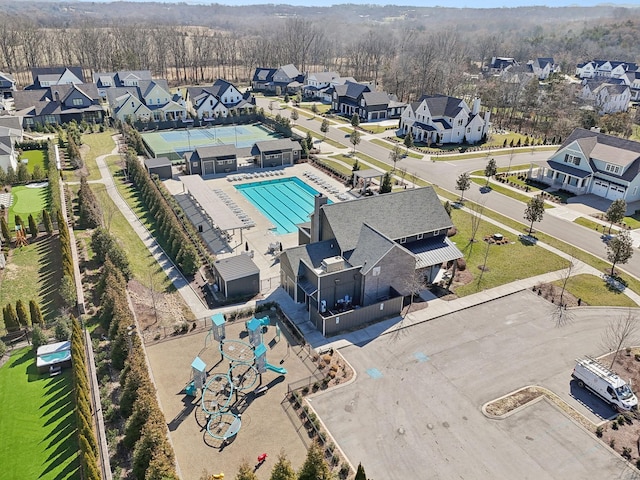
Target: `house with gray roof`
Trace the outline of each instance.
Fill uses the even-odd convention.
[[[555,64],[553,58],[549,57],[538,57],[537,59],[531,60],[527,62],[527,66],[531,72],[535,74],[539,80],[546,80],[551,73],[559,72],[559,66]]]
[[[302,149],[300,143],[290,138],[279,139],[256,142],[250,153],[255,157],[256,164],[263,168],[267,168],[292,165],[301,158]]]
[[[255,110],[255,100],[250,93],[246,94],[242,94],[233,84],[223,79],[217,79],[212,86],[187,87],[186,100],[187,107],[197,118],[206,119],[214,119],[220,117],[226,117],[234,111],[239,112],[247,110],[251,111]]]
[[[628,204],[640,200],[640,142],[632,141],[590,130],[577,128],[546,161],[539,162],[530,169],[529,177],[551,186],[568,191],[577,195],[594,194],[612,201],[621,198]]]
[[[480,110],[481,106],[480,99],[475,99],[471,110],[463,99],[442,95],[424,95],[416,102],[409,105],[403,111],[400,122],[400,130],[404,134],[411,132],[415,141],[427,144],[459,144],[466,143],[473,144],[482,141],[490,128],[490,111],[481,116]]]
[[[81,67],[39,67],[31,69],[33,84],[25,89],[45,89],[52,86],[70,84],[85,84],[83,72]]]
[[[172,94],[166,79],[153,79],[151,80],[136,80],[134,85],[108,88],[105,90],[110,112],[112,117],[124,122],[130,120],[147,122],[148,121],[174,121],[188,118],[186,104],[180,93]]]
[[[294,300],[307,306],[310,321],[326,336],[400,314],[405,297],[415,292],[412,284],[423,281],[427,284],[433,282],[444,265],[463,256],[456,246],[447,238],[447,232],[453,225],[432,186],[363,198],[347,202],[328,204],[326,196],[315,196],[314,209],[309,223],[300,225],[299,234],[300,245],[285,250],[280,257],[281,269],[281,285]]]
[[[210,175],[231,173],[237,171],[238,167],[238,151],[235,145],[229,144],[224,145],[216,145],[212,146],[196,147],[194,151],[185,153],[185,160],[189,174]]]
[[[105,112],[100,103],[100,98],[95,85],[91,83],[83,84],[68,83],[70,84],[58,84],[45,88],[18,91],[14,92],[14,101],[15,115],[21,117],[25,128],[30,128],[38,124],[42,125],[49,124],[64,124],[72,121],[92,123],[102,123]]]
[[[576,67],[575,75],[581,79],[602,77],[607,78],[620,78],[628,72],[637,72],[639,68],[637,64],[633,62],[602,60],[594,60],[580,63]]]
[[[15,147],[16,142],[22,141],[23,137],[23,132],[21,127],[15,128],[0,125],[0,167],[6,172],[10,166],[16,171],[18,166],[18,152]]]
[[[282,94],[289,93],[295,93],[301,90],[304,84],[304,76],[292,63],[278,68],[269,68],[259,67],[255,69],[251,83],[253,91],[261,91],[269,93],[277,93],[278,91]]]
[[[13,76],[7,73],[0,72],[0,99],[4,98],[4,99],[12,97],[13,93],[16,89],[16,82]]]
[[[93,81],[97,86],[100,96],[105,100],[107,96],[106,92],[109,88],[122,87],[134,87],[138,86],[140,81],[148,81],[152,80],[152,73],[148,70],[137,70],[133,71],[129,70],[122,70],[124,71],[110,72],[97,72],[93,74]]]
[[[583,80],[582,88],[580,94],[581,99],[585,101],[595,109],[601,115],[627,111],[629,107],[632,95],[630,87],[623,78],[612,78],[598,77],[594,79],[587,79]]]
[[[351,117],[357,113],[361,120],[365,122],[389,119],[395,118],[399,118],[403,110],[406,105],[397,101],[395,97],[387,93],[376,91],[370,84],[347,81],[343,84],[334,86],[332,104],[332,110],[347,117]]]

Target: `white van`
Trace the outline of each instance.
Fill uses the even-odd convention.
[[[636,396],[633,392],[628,384],[612,371],[591,357],[587,357],[578,360],[571,376],[576,379],[579,386],[587,388],[593,392],[615,408],[622,411],[628,411],[637,407],[638,401]]]

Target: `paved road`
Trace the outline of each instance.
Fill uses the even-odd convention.
[[[534,228],[566,242],[606,260],[606,250],[599,233],[571,222],[576,212],[568,212],[573,207],[561,206],[552,214],[548,209],[542,222],[536,223]],[[404,158],[397,164],[397,168],[406,168],[407,172],[414,173],[433,184],[455,193],[455,181],[461,173],[484,169],[487,161],[487,157],[455,161],[432,161],[426,155],[424,159]],[[521,202],[495,192],[482,194],[477,184],[472,183],[470,191],[465,192],[465,197],[484,204],[488,208],[523,223],[524,206]],[[533,152],[529,151],[521,154],[495,156],[496,163],[500,166],[527,164],[532,161],[548,159],[551,151]],[[357,148],[358,151],[389,164],[389,150],[369,142],[371,135],[365,135]],[[618,268],[640,278],[640,255],[634,255],[627,264]],[[300,115],[298,124],[321,134],[320,129],[322,117],[311,119]],[[348,135],[333,125],[326,136],[345,145],[350,146]],[[258,105],[268,109],[269,98],[258,98]],[[569,213],[565,216],[570,220],[562,218],[563,212]],[[288,111],[282,111],[283,115],[288,116]]]
[[[369,342],[344,348],[341,352],[358,373],[355,383],[312,397],[312,404],[346,455],[355,463],[360,462],[378,478],[483,479],[543,479],[614,478],[626,469],[620,458],[558,410],[544,401],[502,420],[490,420],[480,412],[483,404],[529,384],[538,384],[552,389],[571,405],[597,421],[598,417],[571,396],[570,375],[575,358],[587,352],[597,352],[602,329],[600,312],[581,309],[570,323],[558,328],[549,319],[548,304],[530,292],[526,291],[400,331],[381,336]],[[612,411],[599,402],[600,411]]]

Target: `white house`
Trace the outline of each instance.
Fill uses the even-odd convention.
[[[640,143],[601,133],[597,131],[587,130],[579,128],[574,131],[551,157],[539,165],[536,173],[531,169],[530,176],[541,182],[579,195],[591,193],[610,200],[622,198],[628,203],[640,200]]]
[[[551,73],[555,73],[559,71],[559,66],[555,64],[553,58],[547,57],[541,57],[534,60],[530,60],[527,64],[528,68],[537,76],[539,80],[544,80],[548,78]]]
[[[488,131],[490,124],[490,112],[486,112],[483,118],[480,114],[480,99],[475,99],[471,110],[463,99],[441,95],[424,95],[417,101],[407,106],[403,111],[400,122],[400,129],[404,135],[411,131],[413,136],[416,141],[428,144],[435,143],[439,144],[450,143],[460,144],[465,143],[476,143],[482,140]]]
[[[609,78],[620,78],[628,72],[634,72],[638,71],[638,65],[632,62],[600,60],[593,60],[587,62],[578,64],[576,67],[575,75],[581,79],[588,78],[604,77]]]
[[[33,68],[32,71],[33,85],[27,88],[34,89],[41,89],[59,85],[76,84],[76,85],[85,83],[83,73],[81,67],[48,67],[46,68]]]
[[[206,118],[227,117],[232,110],[241,111],[247,109],[251,110],[255,109],[255,105],[251,101],[250,94],[243,94],[231,83],[223,79],[219,79],[214,82],[212,86],[198,87],[191,87],[187,88],[186,100],[187,108],[199,118]]]
[[[139,80],[135,86],[106,88],[107,98],[112,116],[121,121],[126,121],[130,119],[144,121],[171,121],[187,118],[186,103],[179,94],[171,94],[166,80],[158,79],[154,80]]]
[[[608,114],[627,111],[631,100],[631,88],[621,79],[604,79],[600,80],[584,80],[580,98],[592,104],[599,114]]]
[[[152,81],[152,76],[150,70],[139,70],[135,71],[123,70],[125,71],[109,72],[97,72],[93,74],[93,80],[97,87],[100,95],[103,99],[106,98],[106,91],[108,88],[121,87],[135,87],[139,85],[140,81]]]
[[[15,147],[15,143],[21,141],[23,133],[21,128],[13,128],[2,126],[0,126],[0,167],[6,172],[9,167],[11,167],[15,170],[17,170],[18,162],[18,153]]]

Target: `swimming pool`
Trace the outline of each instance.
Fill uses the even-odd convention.
[[[309,221],[309,214],[313,212],[314,204],[314,196],[320,193],[296,177],[290,177],[250,183],[235,186],[256,208],[272,222],[276,234],[283,234],[292,233],[297,231],[296,225]]]
[[[70,350],[64,350],[55,352],[41,355],[37,357],[37,366],[41,366],[59,363],[69,360],[71,358],[71,354]]]

